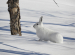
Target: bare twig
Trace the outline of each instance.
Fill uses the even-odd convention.
[[[56,4],[55,0],[53,0],[58,7],[59,7],[57,3]]]

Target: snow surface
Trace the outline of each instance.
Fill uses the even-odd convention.
[[[55,0],[58,3],[59,7],[53,2],[53,0],[20,0],[20,5],[21,19],[22,35],[23,36],[20,36],[10,35],[10,19],[9,14],[7,10],[7,7],[8,9],[6,2],[8,1],[6,0],[0,0],[1,1],[0,4],[0,55],[75,55],[75,4],[74,0],[64,0],[66,1],[60,0],[62,1],[58,0]],[[33,24],[37,22],[38,22],[38,21],[40,17],[41,16],[45,17],[43,19],[44,26],[51,29],[56,31],[62,34],[64,39],[64,43],[63,44],[53,43],[49,41],[45,42],[47,41],[38,41],[38,37],[36,35],[35,29],[33,28]]]

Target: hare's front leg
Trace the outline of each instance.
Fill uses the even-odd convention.
[[[48,41],[48,39],[44,39],[44,41]]]

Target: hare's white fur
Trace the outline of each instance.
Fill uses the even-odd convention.
[[[54,31],[50,29],[43,27],[42,18],[42,16],[39,21],[40,22],[38,22],[32,26],[36,29],[36,33],[39,38],[40,41],[45,40],[43,41],[48,41],[49,40],[55,43],[63,43],[63,36],[57,32]]]

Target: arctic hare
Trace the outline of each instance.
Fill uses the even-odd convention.
[[[32,26],[36,29],[36,33],[39,38],[39,41],[43,41],[41,40],[47,41],[51,41],[55,43],[63,43],[63,36],[57,32],[54,31],[50,29],[44,27],[42,22],[42,18],[44,17],[40,16],[42,17],[38,20],[40,21],[35,24]]]

